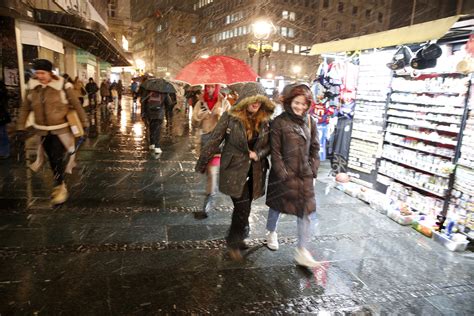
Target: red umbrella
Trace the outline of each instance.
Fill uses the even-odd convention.
[[[227,56],[221,56],[217,55],[206,58],[201,58],[187,65],[179,72],[175,78],[178,81],[182,81],[191,85],[206,84],[223,84],[227,85],[236,83],[247,82],[255,82],[258,76],[249,65],[248,65],[242,60]]]

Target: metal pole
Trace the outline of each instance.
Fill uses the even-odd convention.
[[[260,70],[261,66],[262,52],[262,40],[259,40],[258,57],[258,67],[257,72],[259,77],[261,77],[261,68]]]
[[[414,0],[413,3],[412,9],[411,20],[410,25],[413,25],[415,17],[416,6],[416,2],[418,1]]]

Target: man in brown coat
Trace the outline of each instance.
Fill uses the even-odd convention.
[[[31,123],[40,139],[41,144],[38,153],[38,160],[42,161],[44,153],[48,156],[51,168],[54,174],[55,186],[51,195],[51,201],[53,205],[62,204],[67,200],[68,194],[64,179],[65,172],[70,172],[64,161],[66,150],[70,152],[74,151],[74,137],[72,133],[66,117],[70,109],[76,110],[84,128],[88,127],[88,122],[87,118],[71,83],[64,83],[64,78],[58,77],[52,73],[52,63],[44,59],[36,59],[33,65],[35,72],[35,76],[29,80],[27,94],[21,106],[17,123],[17,129],[20,131],[25,130],[27,119],[30,113],[33,112],[34,122]]]

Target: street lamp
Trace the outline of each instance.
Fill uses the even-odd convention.
[[[263,57],[269,57],[272,51],[272,46],[268,44],[264,44],[264,41],[268,39],[275,28],[272,23],[264,20],[260,20],[252,24],[252,32],[254,36],[258,41],[258,45],[251,43],[248,46],[248,51],[251,58],[258,52],[258,60],[257,71],[259,78],[261,75],[261,61]]]
[[[292,68],[293,73],[297,76],[295,77],[298,78],[300,71],[301,73],[302,67],[299,65],[294,65]]]

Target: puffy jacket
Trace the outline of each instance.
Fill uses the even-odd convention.
[[[24,130],[27,118],[30,111],[34,111],[35,124],[45,126],[54,126],[63,124],[67,122],[66,115],[70,109],[75,109],[77,112],[83,126],[88,128],[89,124],[86,115],[80,103],[77,95],[72,84],[68,83],[64,84],[64,79],[61,77],[54,76],[48,84],[44,85],[34,78],[30,79],[27,86],[27,94],[21,106],[17,123],[17,130]],[[69,127],[58,128],[51,130],[51,133],[56,135],[71,132]],[[37,134],[42,135],[46,135],[49,131],[37,129]]]

